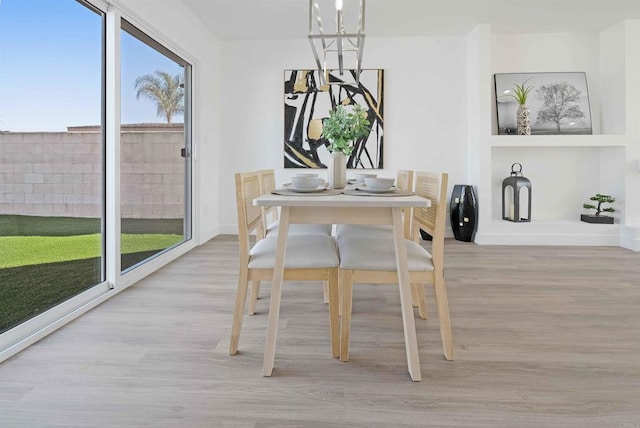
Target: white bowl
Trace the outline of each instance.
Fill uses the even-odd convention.
[[[365,178],[364,181],[367,188],[374,190],[385,190],[389,189],[394,185],[395,179],[393,178]]]
[[[322,184],[323,180],[318,177],[303,177],[295,176],[291,178],[292,185],[298,189],[312,189],[316,188]]]
[[[377,174],[367,173],[358,173],[360,174],[355,174],[355,179],[360,182],[364,181],[365,178],[376,178],[377,176]]]

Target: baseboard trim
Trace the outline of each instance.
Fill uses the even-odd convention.
[[[480,245],[512,245],[516,246],[521,245],[558,246],[620,246],[620,236],[617,234],[600,234],[596,235],[592,234],[529,234],[497,233],[478,233],[475,238],[475,242]]]
[[[627,249],[638,252],[640,251],[640,226],[622,226],[620,233],[620,246]]]

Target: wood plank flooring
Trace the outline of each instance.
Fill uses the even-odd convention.
[[[488,247],[448,240],[446,244],[446,272],[456,356],[452,363],[443,359],[432,289],[428,290],[430,319],[416,320],[423,381],[415,384],[408,377],[397,286],[355,285],[350,361],[345,364],[331,357],[327,305],[322,303],[322,283],[286,283],[283,291],[280,325],[273,378],[261,376],[270,284],[264,284],[255,316],[245,318],[238,356],[227,355],[237,274],[237,239],[223,235],[203,245],[9,360],[0,365],[0,427],[398,427],[421,426],[446,427],[593,427],[640,428],[640,254],[618,248],[550,247]]]

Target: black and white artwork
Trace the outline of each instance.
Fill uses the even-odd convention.
[[[531,135],[574,134],[592,134],[592,126],[586,77],[585,72],[551,72],[549,73],[503,73],[495,74],[495,83],[498,127],[499,135],[516,134],[516,112],[519,106],[518,102],[508,94],[513,94],[516,85],[523,85],[531,88],[525,104],[530,110]]]
[[[384,69],[366,69],[361,71],[359,83],[356,83],[356,70],[344,70],[344,75],[340,76],[338,70],[329,70],[328,85],[322,85],[317,70],[285,70],[284,83],[284,160],[285,168],[326,168],[329,157],[328,147],[329,142],[322,137],[322,120],[329,117],[329,111],[334,109],[337,105],[343,105],[348,110],[355,104],[361,105],[367,112],[371,128],[369,135],[356,141],[354,150],[347,160],[347,168],[370,169],[383,169],[383,99]]]

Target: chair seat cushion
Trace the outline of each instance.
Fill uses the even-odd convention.
[[[343,224],[338,224],[336,227],[336,236],[338,239],[350,237],[351,238],[380,238],[393,239],[393,230],[391,225],[365,225]]]
[[[331,236],[332,228],[331,224],[323,225],[325,224],[290,224],[288,231],[288,235],[316,235]],[[267,231],[266,236],[268,237],[272,236],[276,237],[278,235],[279,225],[279,221],[276,221],[267,227]]]
[[[294,235],[288,237],[284,264],[286,269],[305,269],[338,267],[339,263],[338,255],[334,238],[326,236],[314,235]],[[275,262],[275,258],[277,243],[277,237],[268,237],[257,242],[250,252],[250,257],[248,265],[250,269],[273,269]]]
[[[347,238],[338,239],[338,249],[340,256],[340,268],[345,269],[380,271],[396,271],[397,269],[393,239],[361,238]],[[418,272],[433,271],[434,269],[432,258],[429,252],[414,241],[404,239],[407,250],[408,267],[410,271]]]

